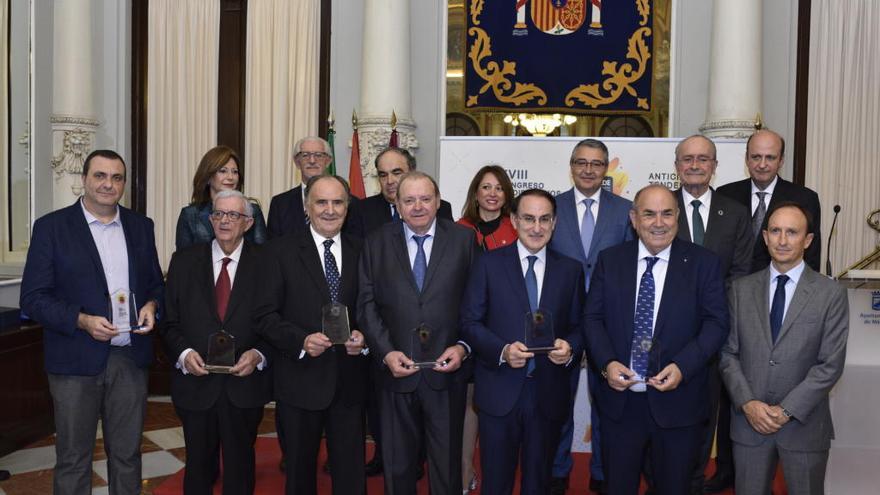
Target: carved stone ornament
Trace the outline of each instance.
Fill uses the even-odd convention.
[[[731,120],[722,120],[706,122],[699,127],[700,133],[713,138],[728,138],[745,139],[755,132],[755,120]]]
[[[367,196],[379,193],[379,186],[374,161],[379,152],[388,146],[391,136],[391,119],[386,117],[377,118],[366,117],[358,119],[358,134],[360,145],[360,161]],[[398,139],[398,145],[412,153],[419,145],[414,133],[415,123],[409,119],[398,119],[397,125]]]
[[[82,174],[84,160],[92,150],[95,132],[99,125],[99,121],[91,118],[59,115],[53,115],[50,120],[54,132],[62,132],[61,148],[52,158],[50,164],[54,171],[57,179],[61,179],[65,174],[72,175],[78,175]],[[73,194],[78,195],[82,193],[80,181],[73,181],[71,186]]]

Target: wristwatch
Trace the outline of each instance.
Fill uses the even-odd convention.
[[[782,411],[783,415],[788,419],[792,418],[793,417],[792,413],[787,410],[788,409],[783,408]]]

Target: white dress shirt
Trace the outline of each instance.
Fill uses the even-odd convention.
[[[224,257],[232,259],[228,264],[226,270],[230,280],[230,290],[234,285],[234,281],[243,247],[244,241],[240,241],[238,246],[228,255],[224,254],[216,239],[211,242],[212,254],[212,260],[213,278],[215,286],[222,269]],[[186,357],[193,349],[187,347],[180,355],[175,366],[184,374],[189,374],[184,364]],[[260,361],[255,368],[261,371],[264,369],[267,363],[265,356],[259,350],[253,349],[260,355]]]
[[[805,263],[802,259],[798,265],[784,273],[778,271],[772,262],[770,264],[770,282],[769,291],[768,308],[772,308],[773,300],[777,284],[777,276],[782,274],[787,275],[790,279],[786,282],[785,289],[785,299],[783,315],[783,322],[797,286],[805,268]]]
[[[524,278],[529,266],[528,256],[536,256],[537,258],[534,265],[534,269],[537,280],[537,298],[539,305],[540,303],[546,266],[546,261],[547,249],[545,245],[539,252],[533,254],[524,246],[520,240],[517,240],[516,246],[517,244],[518,255],[521,262],[522,274]]]
[[[324,241],[329,239],[316,232],[313,226],[310,225],[310,230],[317,249],[321,264],[322,269],[326,278],[325,252]],[[334,256],[340,277],[342,273],[341,233],[337,233],[333,238],[328,238],[333,241],[333,243],[330,248],[331,253]]]
[[[641,241],[639,241],[636,281],[636,296],[634,302],[634,315],[635,313],[635,306],[638,300],[638,291],[642,276],[645,272],[647,268],[647,262],[645,258],[650,257],[656,257],[658,258],[653,267],[652,272],[654,280],[655,290],[653,309],[652,328],[652,335],[656,327],[657,319],[665,283],[665,279],[669,262],[671,250],[671,245],[667,247],[655,255],[652,255]],[[638,382],[630,386],[630,390],[636,392],[642,392],[646,391],[645,377],[639,376],[635,376]],[[629,369],[633,368],[632,358],[630,357]]]
[[[403,223],[404,235],[406,243],[409,259],[411,269],[414,265],[418,250],[418,244],[413,238],[415,234],[404,221]],[[426,258],[426,267],[430,262],[431,255],[436,229],[436,217],[427,232],[422,235],[429,235],[423,242],[423,247]]]
[[[708,229],[709,211],[710,211],[712,195],[712,189],[708,187],[704,194],[699,197],[692,196],[686,189],[682,188],[681,190],[684,207],[687,219],[692,243],[693,241],[693,213],[694,209],[691,203],[695,199],[700,201],[701,205],[698,209],[704,228],[704,234]]]
[[[753,216],[759,204],[759,199],[758,192],[762,192],[767,193],[764,198],[765,207],[769,211],[769,204],[774,192],[778,179],[777,175],[773,180],[763,191],[755,185],[754,181],[750,181],[751,187],[751,212]]]
[[[82,198],[80,204],[99,255],[107,284],[108,294],[107,304],[110,305],[109,296],[123,289],[130,298],[131,294],[129,279],[128,252],[124,230],[121,223],[119,209],[117,205],[114,219],[107,223],[102,222],[85,208]],[[130,334],[127,330],[131,325],[131,321],[117,321],[113,314],[111,323],[122,331],[109,342],[111,346],[130,346]],[[129,317],[137,319],[139,314],[134,314]]]

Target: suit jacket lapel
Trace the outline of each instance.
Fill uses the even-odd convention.
[[[522,264],[519,258],[517,247],[508,248],[508,254],[503,262],[508,267],[504,270],[509,278],[509,287],[511,287],[520,307],[530,309],[522,268]]]
[[[585,257],[590,257],[597,247],[598,244],[603,237],[605,231],[610,222],[611,214],[610,210],[611,206],[610,200],[607,198],[612,194],[603,189],[600,191],[600,201],[598,205],[598,214],[595,220],[594,234],[591,241],[589,253],[585,253]]]
[[[811,300],[814,289],[813,285],[815,280],[816,274],[807,266],[802,273],[801,277],[797,285],[788,309],[786,312],[776,343],[780,342],[792,327],[794,322],[810,300]]]
[[[690,242],[692,238],[691,233],[691,226],[688,220],[683,199],[683,194],[680,188],[674,192],[676,197],[679,209],[678,223],[679,227],[677,235],[678,238]]]
[[[89,227],[82,210],[81,200],[78,200],[71,208],[72,218],[72,228],[81,243],[85,248],[96,267],[105,289],[105,295],[109,296],[109,289],[100,257]]]
[[[297,238],[299,243],[298,256],[300,256],[303,265],[316,286],[321,292],[323,300],[330,300],[329,288],[318,251],[311,234],[311,229],[299,229],[300,234]]]
[[[580,234],[580,227],[577,223],[577,207],[574,201],[575,196],[573,188],[570,197],[565,198],[559,203],[561,230],[565,232],[570,236],[570,240],[574,246],[582,246],[582,241]],[[594,234],[594,242],[599,237]],[[585,260],[588,253],[584,253],[583,258]],[[577,251],[583,253],[583,247]],[[560,229],[556,229],[557,236]]]
[[[424,289],[428,288],[434,275],[438,270],[446,251],[445,247],[447,243],[447,226],[438,219],[435,219],[435,225],[436,225],[430,259],[428,262],[427,270],[424,282]]]
[[[394,233],[391,239],[392,248],[398,260],[402,272],[408,274],[407,279],[415,292],[419,294],[419,289],[415,281],[410,262],[407,247],[407,241],[404,236],[404,230],[402,222],[395,222]],[[435,238],[434,249],[437,246]],[[432,248],[432,256],[435,251]],[[426,281],[427,284],[427,276]]]
[[[199,264],[197,274],[199,278],[203,293],[207,299],[211,314],[218,323],[223,323],[218,315],[215,292],[215,285],[212,254],[212,242],[202,246],[203,254],[200,258],[202,260]]]
[[[619,266],[621,273],[617,279],[620,283],[618,291],[621,294],[620,301],[624,303],[621,309],[623,320],[623,327],[626,333],[625,340],[631,343],[634,330],[634,322],[636,303],[636,289],[637,285],[636,278],[638,271],[638,242],[632,242],[623,254],[623,261]],[[616,280],[609,276],[608,280]]]
[[[344,235],[342,237],[342,262],[341,283],[340,298],[344,294],[356,294],[357,287],[356,284],[359,260],[351,240]]]
[[[754,298],[753,307],[757,308],[756,317],[759,322],[761,331],[769,348],[774,346],[770,324],[769,313],[770,313],[769,298],[769,287],[770,283],[769,279],[770,275],[768,267],[761,272],[762,276],[756,279],[755,285],[750,292]]]
[[[128,214],[129,213],[119,206],[120,220],[123,230],[123,235],[125,239],[127,252],[127,258],[129,278],[129,290],[132,291],[137,287],[137,271],[135,268],[135,248],[132,237],[133,237],[133,232]],[[137,299],[135,296],[135,303],[137,303]]]
[[[213,206],[207,205],[199,208],[197,213],[198,221],[206,228],[208,232],[213,232],[213,226],[210,219],[210,213]]]
[[[664,329],[666,320],[670,312],[674,312],[677,305],[682,303],[679,299],[679,288],[686,286],[687,282],[683,274],[687,272],[686,266],[689,262],[687,245],[680,241],[674,239],[670,253],[670,257],[666,272],[664,283],[663,293],[659,295],[661,297],[657,316],[657,320],[654,324],[654,334],[655,340]]]
[[[250,246],[247,242],[243,241],[243,245],[242,250],[236,270],[235,279],[233,283],[229,301],[227,305],[225,320],[228,320],[240,302],[240,300],[246,296],[242,293],[247,291],[244,281],[255,270],[251,267],[252,261],[251,250]],[[211,275],[213,276],[213,266]]]

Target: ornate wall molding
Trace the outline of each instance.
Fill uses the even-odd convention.
[[[82,174],[84,160],[92,150],[95,134],[101,122],[96,119],[88,117],[65,115],[52,115],[50,119],[55,147],[50,164],[55,174],[56,181],[60,181],[66,176],[77,176]],[[71,193],[77,197],[82,194],[82,185],[80,180],[70,180]]]
[[[367,196],[379,193],[379,186],[374,163],[375,158],[381,150],[389,145],[391,134],[391,122],[389,118],[383,117],[378,118],[372,117],[358,118],[358,133],[360,145],[360,161]],[[399,147],[406,149],[412,153],[420,146],[415,135],[415,122],[409,119],[398,119],[397,126]]]
[[[739,138],[737,139],[747,138],[755,132],[755,120],[746,120],[728,119],[726,120],[719,120],[703,123],[699,128],[700,133],[712,138]]]

